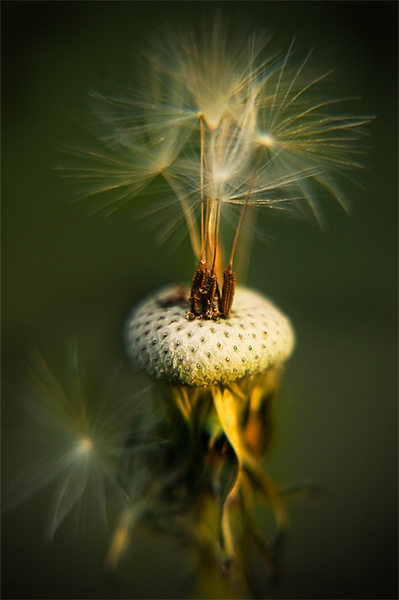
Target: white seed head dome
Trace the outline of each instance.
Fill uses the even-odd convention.
[[[174,383],[203,386],[219,383],[226,384],[248,375],[262,372],[270,366],[283,363],[291,354],[295,343],[293,330],[289,320],[272,302],[257,292],[243,287],[237,287],[232,311],[229,319],[209,320],[198,319],[188,320],[187,315],[189,290],[168,285],[146,298],[129,316],[126,327],[126,340],[128,354],[133,363],[154,378]]]

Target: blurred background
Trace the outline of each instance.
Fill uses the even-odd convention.
[[[134,79],[135,52],[155,28],[187,18],[196,20],[220,7],[227,18],[243,15],[248,22],[272,34],[276,46],[287,49],[294,36],[300,48],[313,49],[322,64],[333,65],[345,95],[359,97],[356,112],[377,117],[367,128],[370,134],[364,170],[354,175],[364,188],[348,188],[352,209],[349,219],[333,202],[328,208],[325,229],[299,222],[265,222],[267,243],[256,242],[246,282],[269,296],[291,317],[297,333],[297,349],[286,370],[277,416],[278,435],[267,467],[277,482],[313,481],[324,489],[317,501],[291,499],[288,506],[291,522],[283,582],[264,594],[276,598],[397,598],[397,101],[397,2],[2,2],[2,277],[2,330],[3,428],[19,422],[13,390],[24,386],[25,360],[34,345],[55,371],[61,373],[66,344],[78,338],[93,377],[101,379],[123,358],[122,327],[128,311],[144,294],[165,283],[190,279],[193,265],[187,245],[157,247],[148,222],[140,222],[131,206],[106,218],[89,215],[84,202],[68,204],[56,170],[61,146],[79,144],[87,106],[87,89],[103,89],[108,82],[127,84]],[[115,589],[105,580],[101,569],[108,538],[106,531],[75,540],[64,525],[50,547],[42,539],[48,496],[45,492],[2,520],[2,598],[180,598],[185,553],[161,538],[141,534],[134,544],[129,587]],[[125,366],[121,375],[127,389],[140,389],[146,380]],[[7,476],[15,467],[8,434],[3,437],[3,471]],[[215,597],[210,586],[207,597]]]

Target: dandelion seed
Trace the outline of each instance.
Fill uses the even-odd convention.
[[[232,36],[220,16],[197,33],[190,30],[176,31],[155,42],[145,59],[147,84],[139,93],[126,90],[105,94],[93,92],[92,98],[102,131],[103,152],[90,154],[86,157],[95,164],[92,168],[82,168],[74,173],[85,185],[87,194],[107,193],[106,205],[108,212],[128,201],[161,178],[164,186],[161,195],[166,199],[157,206],[170,210],[170,220],[162,218],[165,237],[171,234],[181,222],[185,222],[197,264],[202,263],[197,275],[202,277],[200,288],[192,288],[191,314],[195,318],[224,318],[229,316],[234,301],[233,262],[238,240],[250,207],[266,208],[275,213],[310,214],[321,222],[319,203],[320,192],[324,190],[346,208],[347,202],[336,178],[359,166],[357,155],[362,152],[363,127],[371,119],[338,110],[344,100],[332,96],[326,87],[330,73],[316,72],[311,65],[311,52],[301,59],[293,43],[286,53],[271,51],[263,36]],[[231,249],[223,248],[223,232],[230,223],[235,229],[235,239]],[[223,271],[229,294],[218,293]]]
[[[143,406],[136,398],[130,397],[122,402],[110,399],[109,393],[103,398],[97,397],[95,401],[84,393],[76,355],[73,361],[73,368],[69,378],[70,391],[66,392],[57,381],[40,355],[35,353],[32,381],[31,396],[22,400],[21,407],[27,421],[23,447],[16,448],[26,456],[23,465],[5,487],[3,506],[4,511],[11,510],[45,488],[53,490],[51,509],[49,513],[46,537],[51,540],[59,526],[73,513],[78,527],[107,526],[107,494],[120,504],[124,505],[131,491],[131,485],[121,469],[121,463],[130,455],[126,443],[129,437],[143,418]],[[145,441],[145,430],[140,434]]]

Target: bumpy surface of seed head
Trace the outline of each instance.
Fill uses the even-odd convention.
[[[228,319],[213,320],[187,319],[188,303],[183,298],[189,296],[189,289],[184,295],[174,286],[168,286],[152,294],[133,310],[126,324],[126,341],[128,354],[133,363],[154,378],[175,383],[202,386],[219,383],[226,384],[248,375],[261,372],[273,365],[283,363],[292,353],[294,346],[294,333],[288,318],[264,296],[247,288],[237,287],[233,308]]]

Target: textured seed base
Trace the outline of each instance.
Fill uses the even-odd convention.
[[[272,365],[284,362],[292,352],[294,347],[294,333],[289,321],[270,301],[255,291],[244,288],[237,287],[232,313],[229,318],[217,321],[196,319],[189,322],[186,317],[188,303],[166,306],[168,300],[176,294],[176,286],[168,286],[151,295],[132,311],[126,326],[126,340],[128,354],[134,365],[144,370],[152,377],[160,380],[191,385],[205,386],[217,383],[229,383],[246,375],[260,372]]]

